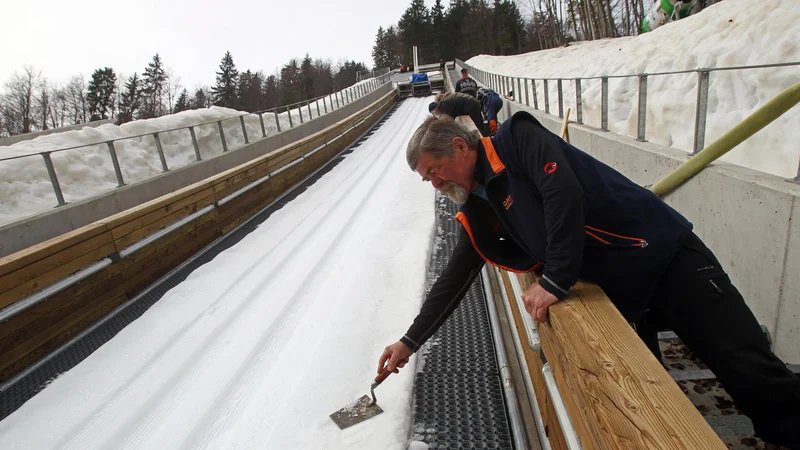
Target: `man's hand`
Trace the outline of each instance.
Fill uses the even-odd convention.
[[[535,321],[541,323],[548,321],[548,307],[558,301],[558,298],[544,289],[537,283],[535,283],[525,291],[522,296],[526,309]]]
[[[377,372],[381,373],[385,365],[392,373],[399,373],[399,369],[404,367],[409,361],[410,356],[414,354],[410,348],[400,341],[386,347],[380,358]]]

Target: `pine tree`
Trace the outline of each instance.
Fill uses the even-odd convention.
[[[386,36],[382,27],[379,27],[374,45],[372,51],[373,63],[376,68],[384,67],[388,67],[387,59]]]
[[[177,113],[191,109],[190,106],[187,89],[184,88],[179,95],[176,101],[174,108],[174,113]]]
[[[316,76],[312,59],[307,53],[301,64],[300,69],[300,78],[304,99],[310,99],[316,96],[315,81]]]
[[[438,58],[434,58],[432,48],[432,26],[430,13],[425,5],[424,0],[412,0],[411,4],[406,10],[398,23],[398,34],[402,37],[403,41],[406,45],[405,54],[401,55],[411,64],[413,60],[413,46],[418,46],[419,58],[430,60],[429,62],[438,61]]]
[[[140,85],[141,81],[138,77],[137,73],[134,73],[132,77],[126,82],[121,98],[119,109],[120,113],[119,114],[118,120],[120,124],[132,121],[140,106],[142,93]]]
[[[237,86],[239,74],[235,66],[231,53],[227,51],[222,59],[219,67],[220,71],[216,73],[216,83],[212,90],[214,105],[232,108],[236,107],[237,101]]]
[[[302,93],[302,85],[300,79],[300,69],[296,59],[291,59],[290,62],[283,67],[280,72],[282,96],[281,103],[285,105],[295,103],[301,99]]]
[[[441,0],[436,0],[431,10],[432,32],[431,36],[433,39],[434,51],[440,58],[451,59],[452,55],[445,56],[446,44],[445,14],[444,7]]]
[[[274,75],[269,75],[266,79],[263,90],[264,104],[264,108],[273,108],[278,106],[280,96],[278,78]]]
[[[208,108],[212,102],[207,88],[197,88],[195,92],[194,96],[190,103],[192,109],[199,109]]]
[[[164,66],[158,53],[157,52],[143,73],[142,81],[143,103],[140,118],[148,118],[159,117],[165,113],[164,102],[165,86],[167,79],[167,75]]]
[[[114,96],[116,91],[116,84],[117,78],[112,68],[107,67],[95,70],[88,85],[88,91],[87,98],[89,106],[90,121],[100,120],[109,118],[109,111],[113,109]]]

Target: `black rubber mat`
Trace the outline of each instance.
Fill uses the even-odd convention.
[[[459,306],[438,332],[419,351],[423,359],[415,379],[413,440],[425,442],[432,448],[443,449],[512,449],[513,445],[507,419],[500,376],[495,355],[485,298],[480,277],[478,277]],[[457,209],[455,204],[444,196],[437,195],[437,233],[428,272],[428,288],[446,266],[456,242],[458,226],[454,218]]]
[[[144,313],[168,291],[182,282],[196,269],[215,258],[218,254],[235,245],[273,214],[306,190],[338,164],[393,115],[402,102],[398,102],[363,136],[320,170],[294,188],[290,193],[260,212],[257,216],[239,228],[203,250],[193,259],[157,282],[142,294],[110,313],[107,320],[88,333],[66,344],[49,356],[45,362],[17,379],[0,388],[0,420],[7,417],[44,388],[50,381],[78,364]]]

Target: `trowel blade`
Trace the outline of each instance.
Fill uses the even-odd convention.
[[[355,402],[337,411],[330,415],[331,419],[338,425],[340,429],[345,429],[375,416],[383,412],[383,411],[377,404],[373,404],[371,398],[366,395],[364,395]]]

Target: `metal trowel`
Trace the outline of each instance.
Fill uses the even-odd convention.
[[[331,414],[330,417],[342,430],[350,427],[384,412],[376,403],[376,399],[374,389],[382,383],[392,372],[385,367],[382,372],[377,376],[371,386],[371,397],[364,395],[354,402]]]

